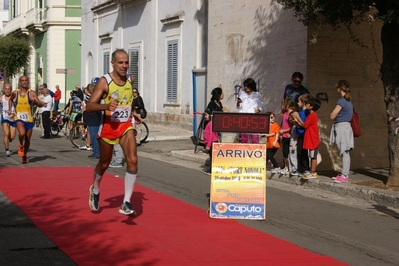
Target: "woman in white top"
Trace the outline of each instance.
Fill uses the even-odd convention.
[[[264,111],[264,105],[262,97],[258,91],[257,92],[256,83],[252,78],[247,78],[243,83],[244,91],[240,93],[239,97],[237,99],[237,107],[241,113],[259,113]],[[253,134],[241,133],[241,143],[259,143],[260,134]]]

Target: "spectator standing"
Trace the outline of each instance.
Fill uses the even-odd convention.
[[[294,111],[296,107],[296,105],[293,99],[291,98],[286,98],[284,101],[282,108],[283,112],[282,117],[281,127],[280,129],[281,143],[283,158],[284,168],[279,172],[284,175],[285,175],[289,174],[290,170],[289,160],[290,150],[291,134],[293,125],[290,121],[290,113]],[[296,166],[295,169],[296,171]]]
[[[292,113],[293,120],[296,124],[296,131],[295,133],[297,137],[296,145],[297,149],[298,170],[299,174],[308,176],[310,172],[309,171],[309,161],[308,150],[303,147],[305,129],[299,126],[296,121],[302,120],[301,121],[305,122],[309,113],[306,108],[306,104],[309,102],[312,97],[310,94],[302,94],[298,100],[299,112]]]
[[[283,99],[284,100],[287,98],[291,98],[294,100],[295,104],[297,104],[300,96],[304,94],[310,94],[308,90],[302,85],[303,79],[303,74],[300,72],[295,72],[292,74],[291,81],[292,83],[287,85],[285,88]]]
[[[345,80],[339,80],[336,85],[336,91],[340,94],[341,98],[337,102],[336,106],[330,115],[330,119],[335,120],[331,130],[330,139],[330,145],[335,143],[339,150],[342,162],[342,172],[332,179],[337,183],[344,183],[348,182],[349,176],[350,166],[351,160],[349,152],[354,149],[354,140],[352,128],[350,122],[352,118],[353,114],[353,104],[351,100],[351,91],[349,82]]]
[[[247,78],[243,83],[244,91],[240,93],[239,97],[237,99],[237,103],[236,105],[240,113],[259,113],[263,111],[264,107],[262,97],[257,90],[256,83],[252,78]],[[252,143],[259,143],[259,138],[260,134],[253,134],[241,133],[241,143],[250,143],[252,140]]]
[[[210,102],[208,103],[207,110],[211,110],[211,114],[215,111],[220,112],[224,111],[223,108],[223,106],[221,100],[225,99],[224,98],[224,95],[223,90],[219,87],[215,88],[214,88],[211,93],[212,96]]]
[[[85,123],[88,127],[88,129],[90,137],[92,149],[92,154],[87,157],[94,159],[99,159],[100,155],[99,147],[97,138],[97,134],[99,130],[101,114],[101,112],[84,112],[84,119]],[[88,101],[95,88],[95,84],[97,83],[98,79],[99,78],[95,79],[92,79],[92,82],[87,86],[88,90],[88,94],[89,96],[86,101]]]
[[[318,125],[318,121],[317,110],[320,108],[321,104],[320,100],[316,98],[311,98],[306,104],[306,108],[309,114],[306,118],[305,122],[299,119],[295,121],[302,127],[305,128],[304,138],[303,145],[303,149],[309,150],[310,164],[310,173],[306,173],[301,177],[305,179],[313,178],[317,178],[317,171],[316,173],[317,162],[318,148],[320,143],[320,139]]]
[[[35,104],[39,107],[46,106],[46,103],[41,102],[38,98],[35,92],[29,88],[29,78],[26,76],[21,76],[19,79],[20,88],[12,92],[8,102],[8,106],[10,106],[15,102],[15,109],[14,118],[18,132],[18,138],[19,142],[18,151],[18,155],[22,157],[22,164],[28,164],[27,154],[29,149],[32,132],[34,125],[33,120],[32,105]],[[8,115],[11,115],[12,110],[8,109]]]
[[[136,113],[140,115],[141,118],[145,118],[146,114],[143,113],[146,109],[145,108],[144,102],[137,89],[135,88],[133,88],[133,98],[134,96],[133,103],[134,109]],[[142,111],[143,109],[144,111]]]
[[[58,84],[57,86],[56,84],[55,88],[54,99],[54,106],[53,110],[56,111],[58,111],[59,107],[59,103],[62,95],[61,91]]]
[[[42,101],[46,104],[44,105],[46,106],[40,107],[42,116],[42,120],[44,131],[44,135],[40,137],[44,139],[49,139],[51,135],[51,131],[50,127],[51,123],[50,117],[52,104],[52,97],[50,96],[47,88],[43,88],[43,95],[44,97]]]
[[[44,130],[42,118],[42,109],[38,107],[36,107],[35,115],[38,115],[39,119],[39,127],[41,131],[41,133],[40,137],[44,136]],[[38,91],[38,98],[42,103],[44,100],[44,93],[43,95],[44,86],[42,85],[40,85]]]
[[[273,168],[272,167],[271,173],[280,173],[281,169],[278,164],[275,158],[274,157],[276,153],[280,147],[279,137],[280,135],[280,128],[279,124],[275,121],[276,117],[274,113],[270,112],[268,114],[270,118],[270,129],[268,134],[265,134],[267,141],[266,145],[267,149],[266,154],[267,152],[266,164],[269,160],[272,164]]]
[[[2,128],[4,132],[4,136],[3,141],[5,149],[5,153],[6,157],[10,157],[11,153],[10,149],[9,148],[9,143],[16,138],[16,130],[15,126],[14,115],[15,109],[13,105],[9,105],[9,101],[12,91],[12,87],[10,83],[5,83],[3,86],[3,93],[4,93],[1,97],[1,101],[2,113],[1,120]],[[9,116],[8,111],[10,109],[11,109],[11,113]]]
[[[212,129],[211,116],[212,118],[212,111],[209,109],[207,109],[204,114],[205,118],[205,119],[208,123],[206,125],[204,132],[204,138],[205,148],[210,158],[209,164],[209,168],[204,171],[205,174],[210,175],[211,175],[212,167],[212,143],[217,142],[218,142],[219,137],[217,132],[213,132]]]

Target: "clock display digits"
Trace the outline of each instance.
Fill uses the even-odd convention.
[[[248,117],[243,117],[242,116],[240,125],[242,129],[247,129],[249,125],[248,121]]]
[[[259,128],[259,124],[258,121],[260,117],[258,116],[254,117],[252,117],[251,121],[250,119],[251,123],[251,127],[255,128]]]

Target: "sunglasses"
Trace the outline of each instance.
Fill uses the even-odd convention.
[[[137,91],[133,91],[133,93],[139,93]]]
[[[276,118],[274,116],[270,116],[271,120],[272,119]]]

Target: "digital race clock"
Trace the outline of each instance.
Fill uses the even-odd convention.
[[[212,131],[217,132],[226,132],[249,133],[269,133],[270,123],[270,114],[241,113],[219,112],[213,112],[212,121]]]

